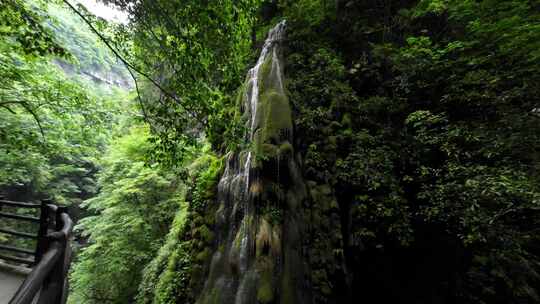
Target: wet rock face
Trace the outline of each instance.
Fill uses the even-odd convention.
[[[304,286],[304,265],[300,253],[302,230],[299,208],[306,196],[306,189],[300,172],[293,145],[293,126],[291,110],[283,82],[283,61],[281,57],[281,44],[285,31],[285,22],[281,22],[270,31],[256,65],[249,71],[244,84],[239,106],[243,114],[246,130],[245,140],[250,148],[236,153],[228,153],[226,168],[218,187],[218,208],[216,214],[216,250],[212,257],[209,275],[197,304],[221,303],[249,304],[256,303],[308,303]]]

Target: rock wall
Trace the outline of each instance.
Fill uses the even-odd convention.
[[[249,72],[238,100],[246,127],[245,143],[247,147],[241,151],[229,153],[224,173],[218,185],[218,209],[215,215],[217,240],[205,286],[197,302],[201,304],[222,303],[250,304],[255,303],[308,303],[305,285],[305,269],[301,253],[301,241],[304,227],[301,222],[300,209],[306,196],[306,189],[299,167],[299,161],[294,150],[292,112],[283,82],[283,67],[281,45],[285,30],[285,22],[281,22],[269,32],[257,64]]]

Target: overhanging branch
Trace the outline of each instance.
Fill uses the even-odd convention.
[[[207,125],[205,121],[200,118],[197,114],[195,110],[190,107],[186,106],[176,95],[171,93],[167,90],[149,75],[142,71],[132,64],[127,61],[109,42],[95,27],[92,23],[67,0],[63,0],[64,3],[83,20],[98,37],[115,56],[125,65],[128,70],[131,69],[145,78],[153,84],[157,88],[166,96],[172,99],[178,103],[189,115],[200,123],[204,126]],[[131,72],[130,74],[135,82],[136,80]]]

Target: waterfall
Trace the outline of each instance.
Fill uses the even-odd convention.
[[[249,70],[246,82],[250,90],[245,92],[245,109],[249,109],[249,118],[246,123],[246,126],[249,131],[249,141],[253,141],[259,96],[259,76],[260,70],[269,54],[272,54],[272,70],[276,78],[279,82],[279,89],[282,94],[284,91],[282,80],[282,72],[277,55],[279,46],[284,36],[286,22],[284,19],[272,29],[270,31],[262,49],[261,53],[255,66]],[[252,157],[252,153],[250,150],[244,167],[244,174],[246,181],[246,188],[249,188],[250,174],[250,169]]]
[[[308,303],[302,299],[300,288],[303,284],[301,259],[298,253],[300,231],[297,214],[298,206],[305,196],[305,189],[292,148],[292,114],[284,86],[281,46],[285,34],[286,22],[282,21],[269,31],[256,64],[248,71],[243,87],[241,109],[246,128],[245,141],[249,148],[239,152],[227,154],[225,170],[218,184],[218,209],[215,215],[217,242],[204,288],[197,302],[201,304],[222,304],[291,303]]]

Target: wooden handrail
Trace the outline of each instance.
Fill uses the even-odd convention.
[[[12,207],[25,208],[40,208],[41,205],[40,204],[36,204],[20,202],[12,201],[1,199],[0,200],[0,205],[4,205]]]
[[[1,245],[0,245],[0,250],[9,251],[25,254],[29,255],[33,255],[34,253],[34,251],[26,249],[14,247],[13,246]]]
[[[32,303],[36,295],[40,290],[45,280],[56,265],[60,257],[61,248],[59,243],[53,243],[48,251],[43,255],[42,260],[38,263],[25,280],[9,303],[12,304],[28,304]]]
[[[11,261],[22,264],[31,265],[35,264],[35,260],[31,259],[28,259],[11,256],[0,254],[0,259],[8,261]]]
[[[36,239],[39,237],[36,235],[24,232],[22,232],[6,229],[0,228],[0,233],[13,235],[26,238]]]
[[[37,260],[34,250],[1,244],[0,245],[0,258],[3,260],[10,261],[22,264],[35,265]],[[34,208],[41,207],[42,204],[38,204],[12,201],[4,199],[4,197],[0,195],[0,211],[5,206],[12,208]],[[39,236],[34,234],[7,229],[0,228],[0,233],[6,234],[21,238],[39,239]],[[16,213],[12,213],[0,212],[0,217],[4,217],[12,219],[36,222],[40,222],[40,219],[35,217],[24,215],[20,215]],[[25,257],[16,256],[3,254],[4,251],[33,256],[33,259],[29,259]]]
[[[21,215],[15,214],[10,213],[0,212],[0,217],[3,217],[12,219],[29,221],[34,222],[40,222],[40,219],[35,217]]]
[[[40,213],[40,224],[38,232],[38,239],[36,249],[35,257],[37,262],[39,262],[42,256],[46,249],[47,245],[47,241],[46,236],[48,232],[49,221],[49,210],[50,212],[49,204],[51,204],[51,200],[44,200],[41,202]]]
[[[38,304],[64,304],[67,298],[67,276],[71,255],[70,239],[73,228],[73,222],[69,216],[66,207],[60,207],[53,205],[48,201],[44,201],[41,206],[41,212],[40,232],[38,238],[38,249],[36,253],[36,259],[38,262],[8,304],[33,304],[37,294],[39,294]],[[49,215],[55,214],[54,222],[55,226],[50,233],[47,230],[51,220]]]

